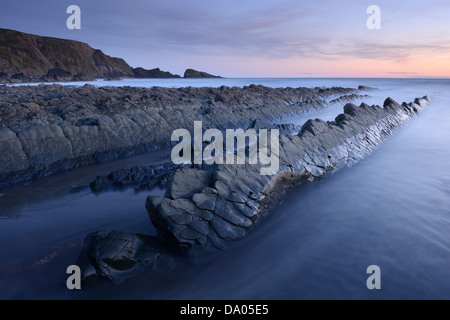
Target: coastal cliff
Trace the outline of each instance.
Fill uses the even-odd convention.
[[[129,76],[133,76],[133,70],[123,59],[111,57],[105,54],[100,50],[94,49],[87,44],[82,42],[49,37],[38,36],[7,29],[0,29],[0,73],[6,74],[10,76],[16,75],[16,78],[22,77],[39,77],[47,75],[50,70],[56,68],[63,70],[72,75],[83,75],[88,77]]]

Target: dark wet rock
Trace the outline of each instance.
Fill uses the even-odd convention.
[[[161,240],[155,237],[118,231],[99,231],[88,235],[85,241],[84,246],[77,263],[83,271],[83,277],[85,281],[100,279],[104,279],[109,280],[116,284],[120,284],[127,279],[144,271],[151,271],[166,270],[175,267],[178,257],[174,252],[172,248],[167,247]]]
[[[283,88],[275,89],[262,86],[208,88],[136,88],[124,87],[120,88],[106,87],[97,88],[91,85],[76,87],[53,85],[40,85],[36,86],[0,87],[0,171],[0,188],[80,167],[143,153],[172,144],[170,135],[175,129],[184,128],[192,132],[194,121],[203,120],[203,129],[214,128],[221,130],[232,128],[247,128],[253,119],[259,119],[270,122],[281,117],[301,115],[308,111],[330,106],[325,100],[332,96],[355,93],[359,91],[349,88],[336,88],[319,93],[308,88]],[[219,95],[224,99],[217,99]]]
[[[280,170],[275,176],[261,176],[259,166],[251,165],[214,165],[212,172],[197,170],[197,176],[194,170],[178,170],[169,183],[168,191],[175,185],[179,185],[187,191],[174,197],[169,191],[164,197],[148,197],[147,207],[151,220],[158,229],[165,230],[167,239],[171,239],[183,250],[184,254],[194,260],[201,260],[209,257],[215,250],[231,244],[242,238],[269,212],[271,207],[287,192],[296,186],[311,182],[345,166],[351,165],[364,157],[375,149],[389,133],[416,113],[412,111],[415,107],[418,111],[427,104],[428,98],[417,99],[414,104],[405,104],[407,108],[388,98],[385,102],[384,107],[347,104],[344,109],[344,115],[338,116],[336,122],[326,122],[319,119],[307,121],[297,136],[280,136]],[[208,229],[205,224],[200,233],[190,224],[199,220],[208,223]],[[206,220],[202,215],[205,211],[211,214]],[[192,189],[188,189],[187,181],[191,181]]]
[[[20,80],[27,79],[27,77],[23,74],[25,73],[15,73],[17,74],[13,74],[11,77],[11,79],[16,80]]]
[[[166,164],[146,166],[138,166],[127,169],[122,169],[114,171],[106,175],[98,176],[90,183],[90,187],[93,192],[98,193],[110,189],[121,189],[127,187],[133,187],[137,190],[149,190],[158,187],[165,188],[169,180],[171,173],[180,166],[169,163]]]
[[[0,73],[0,83],[8,83],[9,81],[9,77],[7,73],[1,72]]]
[[[374,91],[378,89],[376,88],[370,87],[361,85],[359,85],[358,88],[358,90],[363,91]]]
[[[10,82],[12,83],[16,83],[29,82],[30,80],[30,78],[23,73],[14,73],[10,78]]]
[[[53,69],[49,69],[46,75],[42,77],[42,80],[51,82],[56,81],[70,81],[73,79],[73,75],[69,72],[60,68],[51,68]]]
[[[413,117],[425,107],[429,101],[428,97],[416,99],[413,103],[405,103],[401,105],[389,98],[385,101],[384,108],[377,106],[347,104],[344,108],[344,114],[338,115],[335,121],[310,120],[304,124],[297,136],[280,136],[280,165],[278,173],[269,177],[261,175],[259,165],[218,165],[188,169],[184,168],[177,170],[170,181],[164,197],[149,196],[145,204],[151,220],[160,233],[164,244],[168,244],[174,248],[173,255],[166,251],[167,256],[174,258],[180,254],[196,264],[207,261],[245,237],[292,190],[320,179],[346,166],[350,166],[363,158],[377,148],[380,143],[398,127]],[[83,267],[86,277],[93,273],[114,281],[115,276],[122,280],[122,271],[117,269],[112,273],[105,272],[95,253],[102,250],[92,243],[91,236],[85,242],[84,255],[90,255],[89,263]],[[148,252],[154,248],[138,238],[131,246],[127,247],[128,255],[133,255],[147,247]],[[120,257],[124,255],[123,249],[116,249],[113,253]],[[128,278],[133,273],[126,269],[123,274]]]
[[[74,75],[71,81],[95,81],[96,79],[92,76],[87,75],[83,73],[79,73],[75,75]]]
[[[344,103],[347,102],[356,101],[370,97],[367,95],[352,94],[348,95],[343,95],[337,98],[330,101],[330,104]]]

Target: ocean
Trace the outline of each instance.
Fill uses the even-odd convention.
[[[70,292],[66,287],[66,267],[76,262],[84,238],[90,232],[106,229],[113,229],[150,234],[156,234],[144,207],[147,194],[162,194],[162,190],[137,192],[133,190],[111,191],[95,195],[88,190],[71,193],[72,187],[86,184],[99,174],[123,167],[155,163],[167,156],[169,150],[162,150],[143,155],[79,169],[1,191],[0,204],[0,298],[18,299],[33,298],[82,299],[86,298],[193,299],[450,299],[450,79],[349,79],[290,78],[286,79],[129,79],[121,81],[98,81],[90,83],[96,86],[195,87],[243,86],[257,84],[273,87],[357,87],[361,85],[378,88],[363,102],[381,105],[388,96],[400,103],[413,101],[415,97],[430,96],[431,102],[422,113],[397,131],[371,155],[351,168],[346,168],[319,182],[294,192],[247,238],[208,264],[197,266],[180,266],[173,270],[157,274],[149,273],[138,276],[117,287],[104,284]],[[332,119],[342,112],[343,104],[285,121],[300,124],[311,118]],[[381,271],[381,290],[369,290],[366,285],[367,266],[378,265]],[[63,83],[67,85],[81,85],[85,83]]]

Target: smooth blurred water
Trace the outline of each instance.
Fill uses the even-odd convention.
[[[381,104],[388,95],[400,102],[428,94],[433,100],[421,115],[396,132],[373,154],[353,167],[344,169],[320,182],[295,192],[246,239],[207,265],[197,266],[183,266],[167,272],[140,275],[120,286],[87,287],[76,293],[65,289],[65,268],[76,261],[83,239],[88,232],[108,228],[152,234],[156,233],[145,212],[144,203],[148,192],[137,193],[133,191],[109,192],[96,196],[86,192],[68,194],[69,186],[89,180],[99,170],[108,171],[114,164],[96,166],[38,181],[30,185],[2,191],[0,202],[0,298],[138,298],[161,299],[415,299],[450,299],[450,80],[389,79],[209,79],[198,81],[203,85],[217,86],[221,84],[241,86],[253,83],[277,87],[292,86],[339,86],[354,87],[361,85],[377,87],[378,91],[368,92],[372,97],[364,102]],[[366,270],[369,265],[380,265],[382,290],[368,291]],[[331,119],[341,112],[343,106],[336,107],[313,115]],[[150,158],[126,159],[114,165],[120,167],[156,159]]]
[[[443,84],[450,79],[431,79],[409,78],[402,79],[388,78],[293,78],[215,78],[185,79],[181,78],[167,79],[128,79],[108,81],[103,79],[98,79],[94,81],[64,82],[53,82],[56,84],[71,86],[81,86],[88,84],[99,87],[108,86],[117,87],[121,86],[140,87],[147,87],[145,88],[158,87],[176,88],[187,87],[218,87],[222,86],[235,87],[239,87],[248,86],[252,84],[265,86],[273,88],[298,87],[330,87],[334,86],[347,87],[356,87],[360,84],[367,85],[385,85],[386,89],[389,84],[402,84],[437,83]],[[29,85],[33,86],[43,84],[53,84],[46,82],[34,82],[36,83],[8,84],[10,86],[16,86]]]

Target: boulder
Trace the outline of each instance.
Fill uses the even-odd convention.
[[[166,270],[175,267],[179,257],[169,248],[157,238],[149,236],[118,231],[101,231],[89,234],[85,241],[84,246],[77,263],[83,271],[83,277],[84,281],[94,281],[99,278],[109,280],[116,284],[120,284],[129,278],[138,274],[144,271],[151,271]]]

